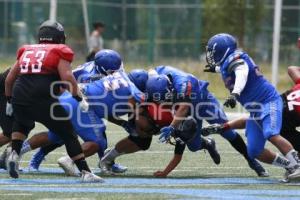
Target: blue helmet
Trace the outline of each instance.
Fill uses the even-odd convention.
[[[146,88],[146,83],[148,79],[148,72],[146,70],[140,69],[134,69],[136,70],[132,70],[128,75],[129,78],[140,91],[145,92]]]
[[[206,58],[208,65],[215,66],[221,65],[229,55],[237,49],[237,42],[235,38],[231,35],[226,33],[222,33],[215,35],[209,39],[206,49]]]
[[[102,74],[107,75],[112,73],[122,68],[122,59],[120,55],[116,51],[108,49],[104,49],[99,51],[98,51],[95,56],[95,66],[97,71]]]
[[[166,102],[172,100],[173,95],[172,84],[168,76],[164,75],[152,75],[154,76],[149,76],[148,80],[146,84],[146,89],[147,101],[154,102]]]

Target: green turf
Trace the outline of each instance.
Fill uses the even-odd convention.
[[[208,154],[203,151],[194,153],[186,151],[182,161],[175,171],[170,174],[168,178],[180,178],[184,179],[199,178],[204,178],[204,179],[216,177],[225,178],[239,177],[244,178],[255,178],[259,179],[253,171],[249,169],[246,162],[229,144],[229,143],[219,136],[215,136],[222,159],[221,165],[217,166],[212,162]],[[128,171],[125,175],[113,176],[127,179],[139,177],[152,178],[152,175],[156,170],[163,169],[172,156],[173,146],[157,143],[157,137],[155,137],[151,147],[148,151],[120,157],[117,161],[118,162],[129,167]],[[16,199],[12,194],[20,194],[22,200],[33,199],[63,199],[67,198],[74,199],[154,199],[183,199],[188,198],[183,195],[148,194],[144,195],[140,194],[133,194],[103,193],[99,194],[91,193],[85,193],[81,194],[75,193],[62,193],[19,191],[5,191],[1,190],[2,184],[0,186],[0,199]],[[261,184],[257,185],[249,184],[232,185],[228,184],[219,184],[187,185],[183,184],[177,185],[166,185],[162,188],[179,189],[206,189],[208,193],[212,190],[233,190],[237,189],[258,190],[288,190],[298,189],[298,187],[285,185],[278,182],[278,184]],[[127,135],[121,129],[109,124],[107,133],[109,141],[109,146],[112,147],[118,140]],[[73,178],[63,176],[60,174],[22,174],[20,178],[27,179],[57,179],[68,180]],[[61,156],[65,154],[64,148],[60,148],[48,156],[42,167],[57,167],[56,160]],[[276,180],[282,178],[283,170],[270,166],[266,166],[272,177],[268,179]],[[47,184],[42,187],[67,187],[74,188],[93,187],[106,188],[112,186],[90,185],[57,185]],[[132,186],[121,186],[124,188],[143,188],[146,190],[150,188],[161,188],[161,185],[152,185],[150,186],[141,184]],[[96,168],[98,160],[95,155],[87,160],[91,166]],[[29,153],[23,157],[22,167],[26,167],[32,153]],[[1,173],[0,178],[8,178],[8,175]],[[41,130],[40,125],[35,132]],[[111,177],[103,177],[107,179],[111,179]],[[112,188],[118,188],[116,185]]]
[[[194,153],[186,151],[183,159],[181,163],[169,176],[169,178],[180,178],[184,179],[199,178],[228,177],[255,178],[259,179],[253,171],[249,169],[245,160],[222,138],[218,136],[214,136],[217,142],[218,148],[222,156],[222,160],[219,166],[214,165],[208,154],[203,151]],[[4,185],[0,183],[0,200],[9,199],[20,199],[24,200],[35,199],[85,199],[167,199],[199,199],[199,197],[195,198],[176,194],[160,194],[152,193],[148,194],[118,193],[71,193],[42,192],[20,191],[6,191],[1,189]],[[116,161],[130,168],[126,174],[117,176],[126,179],[137,177],[151,177],[155,171],[163,169],[172,156],[173,147],[169,145],[159,144],[156,136],[149,151],[121,157]],[[279,183],[277,184],[244,184],[236,185],[224,184],[166,185],[162,187],[161,185],[153,185],[149,186],[145,185],[123,186],[121,187],[130,188],[153,189],[157,188],[184,189],[206,189],[208,194],[216,190],[221,190],[223,191],[243,189],[250,190],[297,190],[299,186],[284,185]],[[177,63],[177,65],[205,80],[209,80],[210,84],[209,89],[219,98],[224,98],[228,94],[223,85],[220,78],[213,75],[201,73],[201,67],[204,65],[194,62],[186,63]],[[118,127],[109,125],[107,131],[109,143],[110,148],[121,138],[128,135]],[[67,180],[72,179],[63,175],[39,174],[23,174],[20,178],[27,179],[58,179]],[[60,148],[48,157],[42,166],[45,167],[57,167],[56,160],[65,153],[64,148]],[[289,88],[292,84],[287,75],[284,68],[280,68],[280,75],[279,90],[282,91]],[[270,166],[266,166],[271,176],[271,180],[277,180],[281,178],[284,171],[278,168]],[[62,185],[65,187],[76,188],[93,187],[106,188],[109,186],[93,185]],[[1,61],[0,69],[4,69],[7,66],[13,64],[13,59],[5,59]],[[97,168],[98,158],[95,156],[87,159],[92,167]],[[32,154],[31,152],[23,158],[22,166],[25,167]],[[269,68],[264,65],[263,70],[269,79],[271,73]],[[135,64],[126,65],[128,71],[133,68],[142,66]],[[55,185],[47,184],[42,187],[56,188],[54,187],[63,187],[60,185]],[[6,174],[0,173],[0,179],[9,178]],[[258,197],[272,198],[272,196],[265,195],[263,192]],[[41,127],[39,126],[34,132],[40,131]],[[291,197],[288,195],[284,195],[282,199]],[[75,65],[82,62],[78,60]],[[171,64],[169,63],[156,63],[159,64]],[[109,176],[104,178],[110,179]],[[13,184],[10,188],[14,188]]]

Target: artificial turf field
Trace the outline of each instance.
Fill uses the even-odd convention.
[[[116,161],[130,168],[126,173],[127,174],[104,177],[106,181],[104,184],[81,184],[78,178],[66,177],[58,167],[56,160],[61,156],[66,155],[64,147],[57,150],[48,155],[45,162],[41,166],[41,171],[38,173],[27,172],[26,168],[31,157],[32,153],[25,155],[21,164],[24,169],[18,180],[9,179],[5,171],[0,171],[0,200],[12,199],[20,200],[39,199],[48,200],[53,199],[58,200],[62,199],[67,200],[118,199],[134,199],[138,200],[155,199],[234,199],[250,200],[253,199],[257,200],[262,199],[300,199],[300,183],[284,184],[279,182],[284,172],[282,169],[265,165],[270,174],[270,178],[258,178],[254,172],[248,167],[246,160],[234,150],[227,141],[218,136],[212,136],[217,140],[218,149],[221,155],[221,164],[217,166],[213,163],[208,154],[203,151],[193,153],[186,150],[182,161],[178,167],[165,179],[154,178],[152,175],[156,170],[162,170],[169,161],[173,154],[173,148],[171,145],[159,144],[155,136],[152,145],[148,151],[120,157]],[[223,83],[220,88],[220,80],[213,75],[202,73],[199,69],[199,63],[195,64],[191,63],[182,65],[180,63],[173,66],[183,66],[183,69],[192,73],[210,82],[209,90],[213,92],[217,98],[225,98],[228,94],[224,89]],[[110,148],[121,138],[128,135],[121,128],[108,124],[107,133]],[[280,69],[279,89],[281,93],[293,85],[287,75],[285,66]],[[96,155],[87,159],[91,167],[98,171],[97,167],[98,159]],[[8,59],[8,61],[1,61],[1,71],[8,66],[13,65],[13,59]],[[270,71],[268,67],[263,67],[265,76],[270,77]],[[32,133],[44,130],[40,125]],[[244,131],[239,132],[244,136]],[[83,62],[78,62],[75,66]],[[0,147],[0,152],[4,149]]]
[[[0,200],[11,199],[25,200],[30,199],[56,200],[63,199],[81,200],[102,199],[187,199],[264,199],[300,199],[300,184],[295,183],[285,184],[279,182],[283,174],[283,170],[270,166],[266,166],[271,176],[268,178],[258,178],[254,172],[248,168],[246,161],[231,147],[227,141],[218,136],[213,136],[216,140],[221,156],[221,163],[218,167],[213,163],[208,154],[203,151],[193,153],[186,150],[184,157],[177,169],[170,174],[168,178],[162,179],[152,177],[153,172],[164,168],[173,154],[173,148],[171,145],[159,144],[155,136],[151,147],[148,151],[120,157],[117,162],[129,167],[128,171],[125,174],[112,176],[104,176],[106,182],[103,184],[81,184],[78,178],[66,177],[58,167],[56,160],[61,156],[65,155],[64,147],[58,149],[48,156],[41,166],[40,172],[28,172],[26,169],[32,153],[25,155],[21,164],[24,169],[19,179],[14,180],[9,178],[5,171],[0,171]],[[107,133],[110,147],[127,134],[121,128],[108,124]],[[97,172],[98,157],[94,156],[87,159],[89,164]],[[40,125],[33,132],[44,130]]]

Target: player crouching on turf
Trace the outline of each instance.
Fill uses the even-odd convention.
[[[152,136],[144,138],[138,137],[133,137],[131,136],[118,142],[114,148],[107,154],[103,157],[102,161],[105,163],[109,163],[119,156],[125,153],[132,153],[140,150],[144,150],[148,149],[151,143],[151,138]],[[235,149],[243,155],[247,160],[250,167],[260,176],[268,176],[268,174],[262,166],[254,159],[249,159],[247,152],[247,148],[242,138],[234,131],[229,130],[225,133],[221,135],[226,138]],[[143,115],[151,120],[143,120],[151,123],[147,127],[148,132],[154,132],[165,126],[169,126],[173,119],[173,117],[167,117],[169,113],[164,113],[159,119],[152,114],[151,109],[155,107],[150,106]],[[173,78],[171,79],[173,80],[177,79],[177,83],[182,82],[182,86],[186,88],[189,84],[185,84],[185,80],[187,80],[190,78],[194,80],[193,75],[185,73],[179,70],[169,66],[161,66],[154,68],[156,73],[168,75],[172,74]],[[213,106],[203,106],[207,109],[211,109],[211,111],[207,113],[207,112],[201,113],[200,116],[207,114],[209,118],[210,114],[208,113],[218,113],[219,118],[214,120],[210,120],[211,123],[215,123],[217,121],[222,121],[227,122],[225,114],[221,109],[216,99],[206,90],[205,94],[210,94],[208,95],[201,95],[204,99],[203,101],[208,101]],[[128,75],[131,80],[141,91],[146,92],[146,83],[148,79],[148,72],[144,70],[138,69],[131,72]],[[173,158],[170,163],[163,172],[158,171],[155,175],[158,176],[165,176],[176,167],[181,160],[185,145],[181,145],[178,143],[175,149],[175,153]],[[128,123],[122,123],[126,130],[133,130],[136,126],[140,125],[141,119],[137,124]],[[199,125],[203,121],[199,120]],[[198,88],[197,84],[194,88]],[[209,97],[205,100],[205,96]],[[201,82],[206,83],[205,80]],[[166,111],[165,107],[163,110]]]
[[[283,101],[283,107],[282,114],[283,112],[282,121],[282,126],[280,131],[280,135],[286,139],[292,144],[296,151],[298,151],[298,157],[300,150],[300,132],[296,130],[300,125],[300,67],[292,66],[288,68],[288,73],[294,82],[295,84],[291,89],[280,95]],[[225,131],[230,128],[239,129],[245,129],[248,117],[242,117],[237,119],[230,121],[224,124],[214,124],[203,128],[202,131],[203,135],[217,134],[221,134]],[[285,182],[289,182],[287,175],[284,180]]]
[[[221,72],[222,77],[226,87],[231,93],[224,103],[225,106],[234,108],[238,100],[250,113],[250,117],[246,120],[246,133],[248,144],[248,154],[252,159],[256,158],[263,162],[287,169],[288,179],[295,179],[300,177],[300,162],[297,153],[291,144],[286,139],[279,135],[282,123],[282,113],[283,103],[281,98],[275,89],[263,76],[260,72],[258,67],[246,53],[237,49],[237,43],[234,37],[226,33],[222,33],[214,36],[209,39],[206,50],[207,68],[205,71],[212,72]],[[284,157],[265,148],[265,143],[267,139],[280,150]]]
[[[134,113],[135,107],[144,101],[144,94],[137,89],[135,85],[131,83],[127,75],[123,69],[121,60],[111,60],[111,62],[105,62],[98,67],[99,72],[105,75],[103,78],[82,85],[82,91],[86,98],[91,110],[94,110],[95,114],[100,118],[105,118],[114,123],[117,121],[119,116],[125,115],[129,113]],[[108,58],[114,57],[113,55],[109,55]]]
[[[65,36],[63,27],[59,22],[47,20],[39,27],[38,38],[40,43],[31,45],[24,45],[18,50],[16,62],[10,71],[5,81],[5,93],[8,100],[6,108],[6,114],[11,116],[14,113],[14,120],[12,136],[12,150],[7,160],[7,167],[10,177],[15,178],[19,177],[19,157],[23,142],[33,128],[36,121],[41,123],[61,137],[64,142],[67,151],[81,173],[83,182],[103,182],[103,179],[93,174],[89,168],[71,123],[68,119],[68,116],[63,108],[53,96],[53,94],[59,94],[60,90],[60,86],[52,87],[55,82],[60,81],[64,81],[73,97],[75,98],[81,109],[86,110],[88,106],[81,93],[78,87],[75,79],[71,72],[71,64],[74,53],[69,47],[65,45]],[[60,118],[60,120],[55,119],[53,116]]]

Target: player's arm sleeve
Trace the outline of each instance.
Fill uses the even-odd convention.
[[[232,70],[234,71],[236,79],[235,80],[235,84],[232,93],[239,94],[239,96],[244,89],[247,82],[249,72],[249,68],[247,64],[244,62],[239,62],[234,66],[233,66]]]
[[[58,53],[61,58],[61,59],[65,60],[69,62],[72,62],[74,57],[74,53],[68,46],[64,45],[62,46],[58,49]]]
[[[188,102],[186,103],[191,102],[192,89],[192,85],[190,81],[187,81],[182,83],[176,88],[174,89],[176,89],[175,96],[172,98],[174,98],[174,102]]]
[[[174,152],[174,154],[178,155],[182,155],[184,152],[186,145],[184,144],[182,144],[178,142],[176,142]]]

